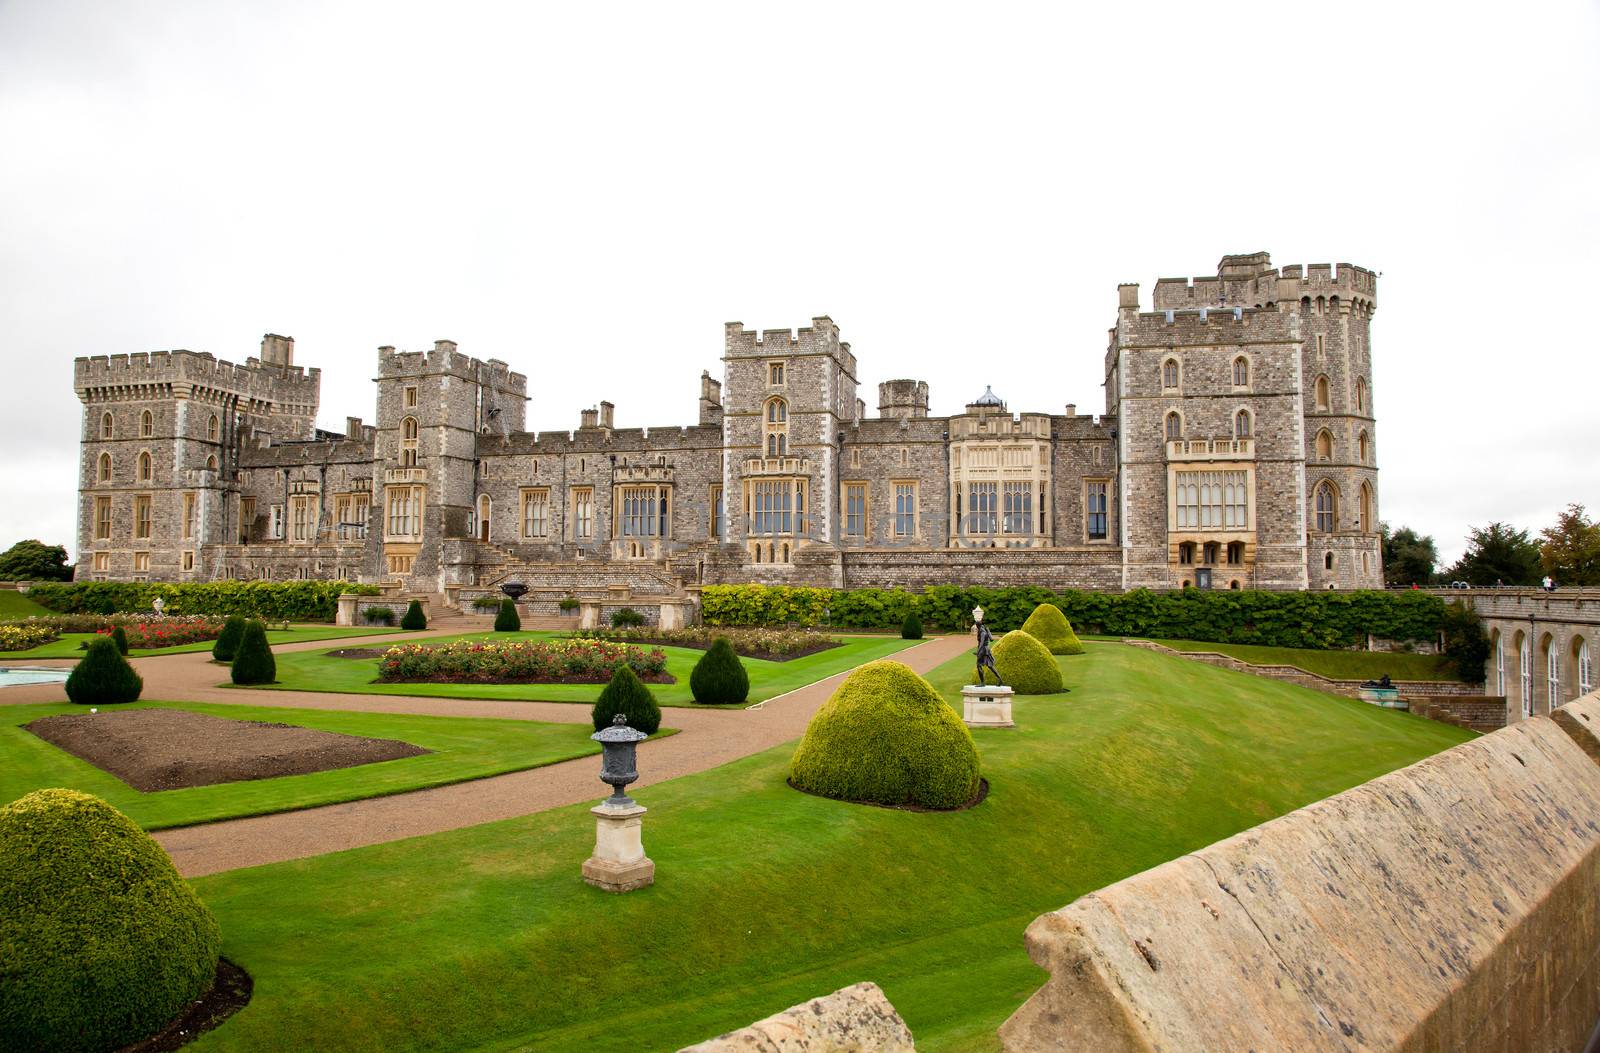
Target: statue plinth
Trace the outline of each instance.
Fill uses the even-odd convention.
[[[998,685],[967,685],[962,687],[964,723],[971,728],[1006,728],[1015,726],[1012,716],[1012,688]]]
[[[608,807],[604,804],[590,809],[597,818],[595,854],[582,865],[583,881],[609,892],[626,892],[653,884],[655,865],[645,854],[642,845],[642,817],[647,810],[631,801],[629,805]]]

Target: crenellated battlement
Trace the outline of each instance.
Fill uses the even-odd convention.
[[[1154,293],[1154,309],[1160,310],[1223,306],[1263,307],[1283,300],[1337,296],[1361,303],[1369,309],[1375,307],[1376,273],[1347,263],[1330,264],[1288,265],[1279,270],[1272,268],[1269,253],[1223,256],[1215,276],[1159,278]],[[1137,306],[1136,296],[1130,305],[1124,293],[1122,307]]]
[[[211,353],[177,350],[80,357],[74,361],[74,390],[83,401],[100,401],[214,394],[233,396],[253,401],[315,407],[320,397],[320,368],[263,365],[258,359],[250,358],[243,365],[215,358]]]
[[[1117,343],[1122,349],[1147,347],[1171,347],[1196,345],[1299,342],[1301,323],[1298,312],[1266,308],[1220,307],[1183,310],[1172,309],[1143,313],[1123,312],[1116,331]]]
[[[608,430],[599,429],[568,431],[516,432],[505,438],[480,437],[480,449],[489,454],[502,455],[554,456],[588,454],[617,455],[619,465],[627,458],[664,451],[720,449],[722,442],[721,426],[692,425]]]
[[[526,397],[527,376],[512,370],[506,362],[498,359],[481,360],[459,352],[456,342],[448,340],[436,340],[432,349],[425,351],[401,351],[389,345],[379,347],[379,379],[412,378],[431,375],[449,375],[465,381],[484,384]]]
[[[848,342],[839,341],[839,327],[827,316],[817,316],[812,319],[812,325],[795,330],[788,329],[746,330],[741,322],[725,323],[725,358],[750,357],[766,357],[797,354],[827,354],[838,358],[851,376],[855,375],[856,361]]]

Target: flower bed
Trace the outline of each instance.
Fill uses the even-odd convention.
[[[62,614],[30,617],[25,619],[11,619],[1,622],[0,625],[23,627],[45,627],[62,634],[97,633],[118,625],[124,626],[125,631],[131,626],[158,621],[151,612],[133,614]],[[168,615],[158,620],[165,622],[186,622],[220,623],[221,619],[210,616],[182,616]]]
[[[122,623],[129,649],[156,649],[180,646],[217,639],[224,625],[220,620],[198,617],[174,617]],[[112,630],[110,626],[96,631],[101,635],[109,635]]]
[[[637,628],[584,630],[574,634],[575,638],[642,644],[654,644],[706,650],[717,637],[726,637],[738,655],[762,660],[787,661],[839,646],[839,642],[817,631],[768,628],[741,628],[696,626],[667,630],[646,626]]]
[[[593,639],[565,639],[550,641],[460,641],[438,646],[406,644],[388,648],[379,664],[379,682],[574,683],[607,683],[619,666],[627,664],[644,681],[671,684],[675,679],[666,673],[666,654],[659,648],[644,649],[615,642]]]
[[[28,650],[56,640],[59,636],[59,631],[47,625],[2,625],[0,629],[0,652]]]

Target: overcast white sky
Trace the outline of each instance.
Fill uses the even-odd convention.
[[[611,398],[621,426],[692,423],[702,368],[719,373],[723,322],[782,329],[828,313],[855,349],[869,406],[879,380],[908,376],[930,381],[935,412],[951,412],[990,385],[1017,410],[1101,409],[1101,363],[1120,281],[1138,281],[1147,310],[1156,277],[1213,273],[1221,254],[1270,250],[1275,264],[1347,261],[1382,271],[1373,335],[1381,516],[1432,533],[1453,559],[1468,525],[1499,519],[1537,529],[1573,500],[1600,511],[1594,416],[1600,369],[1600,8],[1593,3],[1084,5],[648,4],[155,3],[0,0],[0,445],[0,547],[24,536],[72,544],[80,409],[70,389],[74,356],[188,347],[242,362],[267,330],[295,336],[297,362],[323,367],[322,423],[372,415],[376,346],[422,349],[442,337],[529,374],[531,428],[575,428],[580,407]]]

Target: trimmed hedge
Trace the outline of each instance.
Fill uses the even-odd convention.
[[[213,982],[220,948],[218,923],[154,840],[123,814],[98,798],[66,789],[40,789],[0,809],[0,1033],[0,1050],[99,1053],[145,1039],[168,1024],[187,1004],[201,996]]]
[[[118,624],[113,626],[108,636],[116,646],[118,651],[122,656],[126,657],[129,652],[129,648],[127,636],[125,629],[122,625]]]
[[[1019,628],[1040,603],[1054,604],[1073,625],[1095,634],[1184,639],[1318,649],[1362,646],[1367,634],[1399,641],[1436,639],[1445,622],[1445,601],[1424,591],[1284,592],[1186,589],[1182,591],[1109,593],[1025,587],[930,586],[918,594],[896,589],[834,590],[804,587],[745,585],[708,585],[702,591],[702,617],[707,624],[828,626],[836,628],[894,628],[913,610],[923,622],[959,632],[970,627],[970,609],[980,604],[994,632]]]
[[[1050,694],[1064,691],[1064,686],[1060,669],[1050,652],[1043,643],[1021,629],[1006,633],[993,647],[995,665],[1005,685],[1011,687],[1016,694]]]
[[[521,621],[514,601],[508,597],[501,601],[500,608],[495,620],[494,627],[494,632],[516,632],[521,630]]]
[[[237,652],[232,664],[231,675],[232,682],[237,685],[272,684],[276,678],[275,660],[265,634],[265,626],[261,621],[250,620],[247,624],[242,634]]]
[[[139,698],[143,685],[142,678],[136,673],[110,637],[98,637],[88,642],[85,656],[75,665],[64,686],[69,700],[74,704],[95,706],[131,703]]]
[[[653,735],[660,727],[661,711],[652,693],[629,665],[619,666],[592,709],[592,722],[596,732],[612,726],[614,714],[621,713],[627,718],[627,725],[638,731]]]
[[[1040,604],[1024,623],[1020,630],[1039,640],[1053,655],[1080,655],[1084,653],[1084,648],[1073,630],[1069,621],[1054,604]]]
[[[689,679],[694,702],[704,704],[741,704],[747,700],[749,689],[749,677],[730,641],[724,637],[717,637],[696,663]]]
[[[61,613],[110,614],[120,612],[149,612],[156,597],[164,599],[166,614],[245,615],[272,621],[334,621],[340,593],[378,594],[378,587],[339,581],[298,580],[279,582],[257,581],[230,581],[178,583],[133,582],[85,582],[37,584],[30,588],[28,597],[43,606]]]
[[[921,640],[924,635],[923,625],[914,611],[907,614],[901,626],[901,638],[908,640]]]
[[[236,655],[248,620],[241,615],[230,615],[225,622],[222,631],[214,644],[212,652],[213,660],[231,664]]]
[[[427,619],[418,600],[412,599],[405,614],[401,620],[400,625],[402,629],[414,631],[427,629]]]
[[[972,798],[979,788],[979,759],[970,730],[930,684],[902,663],[881,659],[856,668],[813,717],[791,761],[790,781],[796,788],[840,800],[941,809],[957,808]]]

